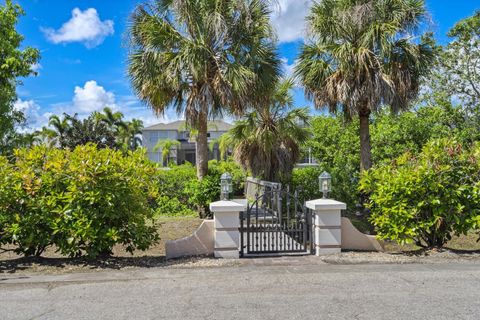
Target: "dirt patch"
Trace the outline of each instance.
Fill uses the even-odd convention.
[[[66,258],[57,253],[55,248],[48,248],[40,258],[32,257],[25,258],[10,251],[7,251],[0,254],[0,273],[36,272],[49,274],[54,273],[83,272],[111,269],[163,267],[170,266],[181,266],[185,267],[214,265],[213,261],[217,260],[205,258],[186,259],[166,261],[165,256],[165,245],[166,241],[181,238],[192,234],[198,227],[203,220],[194,218],[161,218],[156,221],[157,228],[161,239],[157,244],[145,251],[135,251],[133,255],[126,251],[124,247],[120,245],[115,246],[113,250],[113,256],[100,258],[94,260],[85,258]],[[12,249],[7,247],[3,249]]]
[[[303,257],[286,257],[271,259],[266,258],[234,260],[223,260],[210,257],[199,257],[169,260],[165,260],[165,241],[182,238],[189,235],[197,229],[203,220],[195,218],[159,218],[156,223],[161,239],[158,244],[145,251],[138,251],[131,255],[121,246],[115,246],[113,256],[99,258],[95,260],[83,258],[65,258],[55,252],[54,247],[47,250],[41,258],[25,258],[10,252],[0,253],[0,273],[32,273],[55,274],[79,272],[93,272],[111,269],[148,268],[198,268],[221,267],[253,264],[258,265],[273,265],[277,264],[292,265],[303,263],[356,264],[374,264],[445,263],[451,262],[460,263],[480,263],[480,244],[476,241],[479,235],[473,233],[466,236],[456,237],[449,242],[446,249],[438,251],[424,251],[413,245],[402,246],[391,242],[386,242],[386,252],[357,252],[353,251],[322,257],[307,256]]]

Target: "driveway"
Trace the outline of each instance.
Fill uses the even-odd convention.
[[[226,267],[181,269],[166,269],[158,268],[44,276],[40,275],[0,275],[0,319],[211,319],[480,319],[480,264],[474,264],[338,265],[300,262],[286,259],[279,263],[268,260]]]

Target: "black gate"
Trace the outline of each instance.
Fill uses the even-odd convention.
[[[304,205],[303,201],[299,201],[298,192],[293,195],[287,190],[270,190],[256,196],[253,202],[249,203],[246,211],[241,213],[240,218],[240,241],[241,255],[284,254],[288,253],[307,254],[311,253],[312,231],[312,226],[310,212]]]

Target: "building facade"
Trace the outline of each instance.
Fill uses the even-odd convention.
[[[142,132],[142,136],[143,146],[147,149],[149,160],[165,165],[169,162],[173,162],[177,164],[181,164],[189,162],[195,165],[196,161],[196,145],[192,138],[184,120],[181,120],[169,123],[161,123],[144,128]],[[230,129],[232,125],[223,121],[210,121],[208,124],[208,140],[209,144],[213,142]],[[171,147],[169,161],[162,162],[162,149],[154,150],[158,142],[166,139],[178,141],[179,145]],[[209,160],[215,159],[220,160],[220,153],[218,149],[218,144],[215,144],[209,152]]]

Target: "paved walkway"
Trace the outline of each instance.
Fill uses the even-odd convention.
[[[239,266],[215,268],[171,269],[144,269],[44,276],[40,275],[0,275],[0,319],[233,319],[439,319],[480,319],[480,269],[478,264],[332,265],[321,263],[313,257],[289,257],[278,259],[264,259],[252,260]]]

